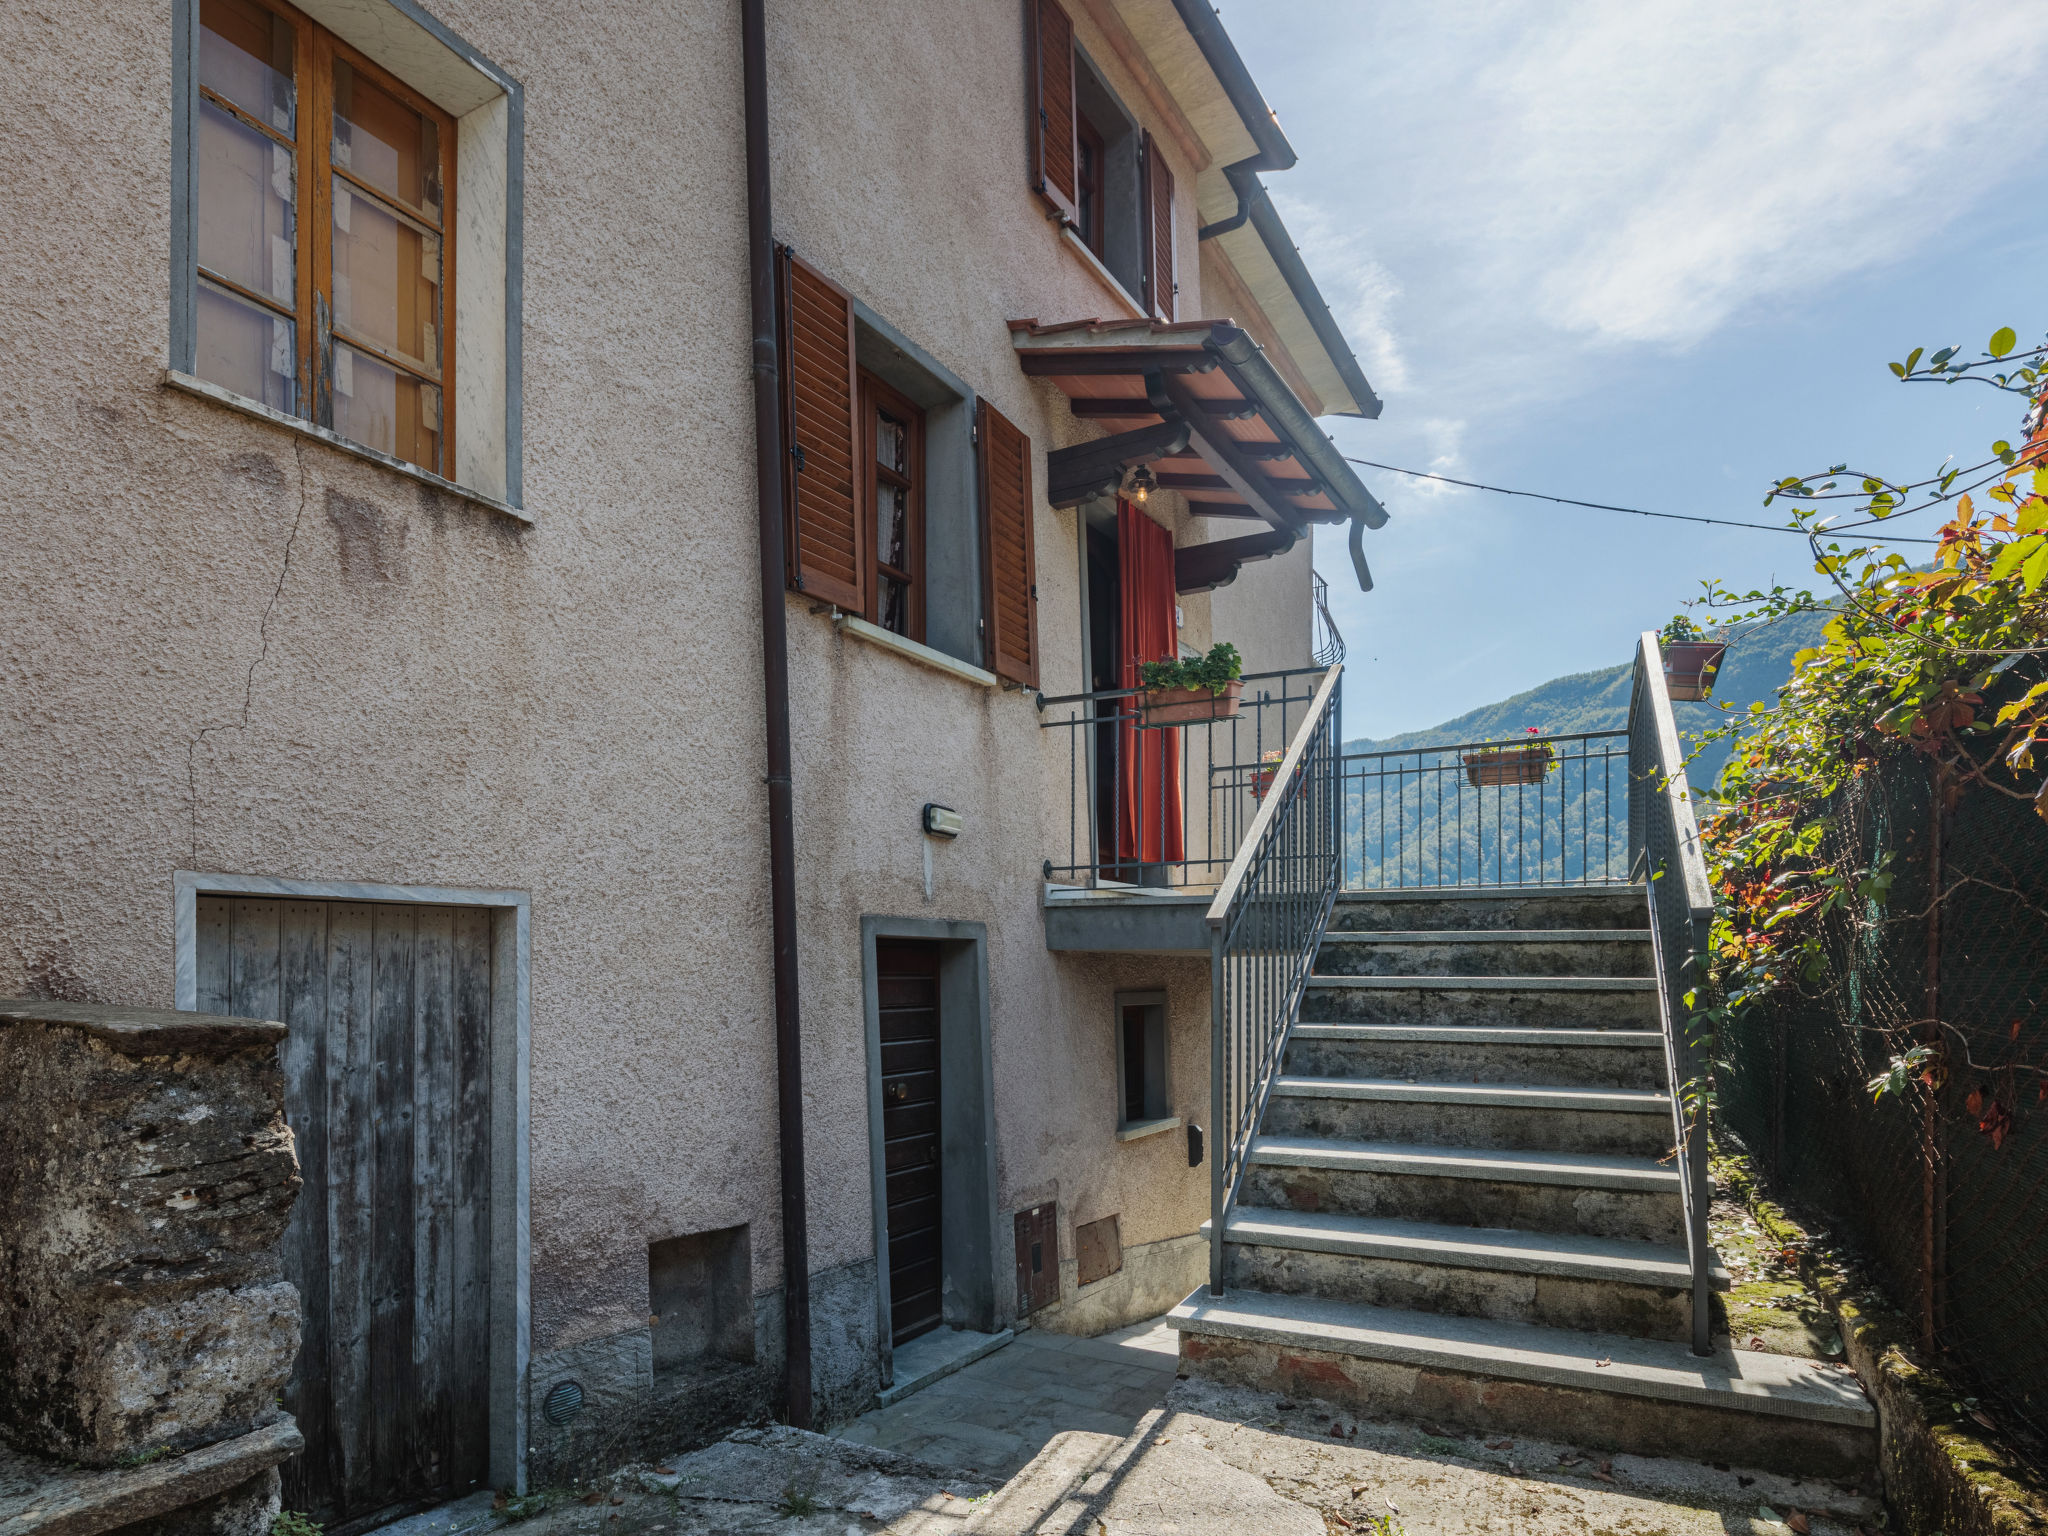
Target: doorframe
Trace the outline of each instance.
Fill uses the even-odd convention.
[[[493,1486],[527,1492],[527,1396],[530,1355],[530,958],[531,900],[528,892],[293,879],[183,871],[174,871],[175,1008],[197,1012],[197,906],[199,895],[273,896],[288,899],[480,907],[493,911],[491,1322],[489,1408],[490,1479]],[[512,978],[510,988],[497,985],[499,975]]]
[[[861,919],[862,971],[879,1354],[883,1386],[894,1385],[888,1250],[887,1200],[876,939],[933,940],[940,944],[940,1086],[942,1326],[996,1332],[1000,1291],[995,1266],[999,1248],[986,923],[863,914]]]

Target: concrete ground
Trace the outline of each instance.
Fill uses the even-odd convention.
[[[1614,1456],[1561,1443],[1463,1434],[1432,1425],[1341,1416],[1322,1404],[1174,1377],[1174,1336],[1156,1321],[1089,1341],[1027,1331],[1003,1349],[825,1437],[779,1427],[741,1431],[709,1448],[493,1511],[474,1503],[458,1518],[390,1536],[450,1536],[514,1522],[529,1527],[515,1536],[1068,1536],[1430,1536],[1448,1532],[1519,1536],[1874,1536],[1884,1517],[1870,1489],[1789,1479],[1700,1461]]]
[[[1022,1469],[1058,1432],[1079,1430],[1123,1437],[1133,1432],[1142,1416],[1162,1402],[1177,1370],[1177,1336],[1161,1320],[1152,1320],[1093,1338],[1078,1338],[1036,1330],[1022,1331],[1011,1344],[889,1406],[872,1412],[833,1433],[847,1442],[899,1452],[942,1467],[969,1469],[999,1483]]]

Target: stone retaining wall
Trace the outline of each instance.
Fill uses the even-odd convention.
[[[277,1248],[301,1181],[283,1110],[282,1023],[145,1009],[0,999],[0,1435],[23,1453],[88,1469],[129,1467],[266,1431],[265,1444],[297,1442],[279,1401],[300,1345],[299,1297],[282,1275]],[[277,1453],[258,1467],[274,1510]]]

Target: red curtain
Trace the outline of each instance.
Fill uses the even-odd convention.
[[[1174,728],[1139,730],[1136,724],[1136,700],[1129,700],[1130,711],[1121,726],[1119,747],[1121,812],[1117,832],[1118,859],[1148,864],[1181,862],[1184,858],[1180,772],[1180,732]],[[1119,499],[1118,514],[1122,646],[1121,687],[1138,688],[1141,663],[1172,659],[1178,650],[1173,543],[1171,533],[1128,502]]]

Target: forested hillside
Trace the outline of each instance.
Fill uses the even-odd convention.
[[[1626,724],[1632,664],[1626,662],[1608,669],[1559,677],[1525,692],[1466,713],[1435,728],[1376,741],[1363,739],[1346,743],[1346,752],[1398,751],[1524,736],[1531,725],[1546,735],[1620,729]],[[1825,615],[1803,615],[1739,633],[1731,644],[1710,703],[1679,703],[1674,708],[1682,732],[1703,732],[1722,720],[1722,703],[1745,709],[1753,701],[1771,702],[1790,674],[1793,654],[1814,644]],[[1713,783],[1727,757],[1728,742],[1710,742],[1695,760],[1688,776],[1701,787]],[[1361,672],[1347,679],[1350,688],[1370,688],[1370,674]]]

